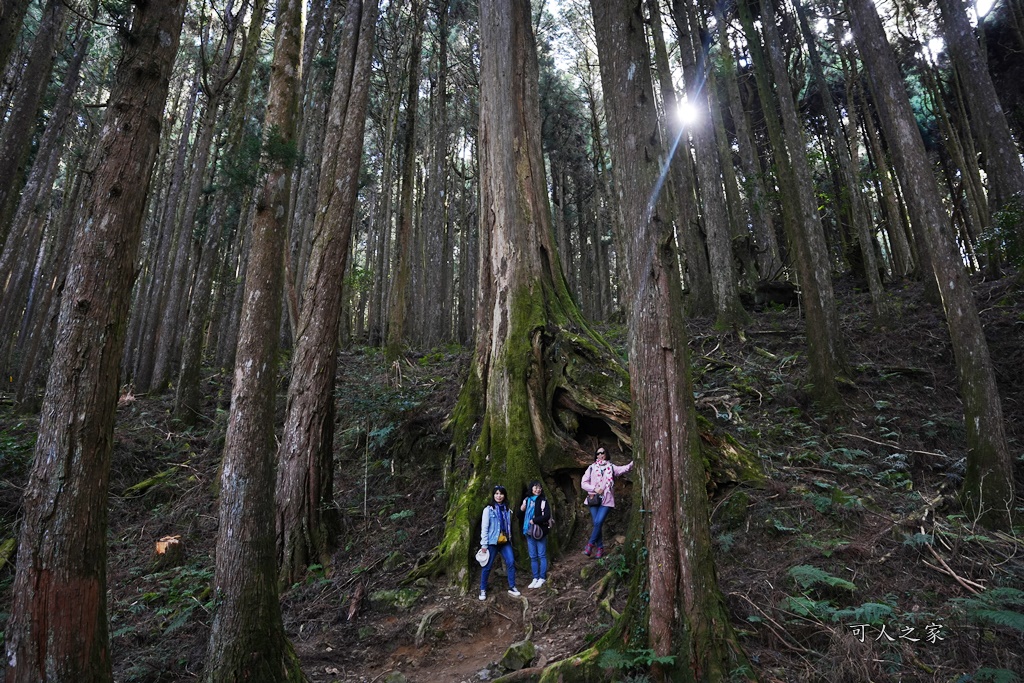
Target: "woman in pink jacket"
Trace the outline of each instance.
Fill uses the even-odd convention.
[[[614,497],[614,478],[631,470],[633,466],[633,461],[623,466],[615,466],[608,459],[607,453],[604,447],[599,447],[596,453],[596,461],[586,470],[581,483],[582,489],[589,494],[595,494],[601,497],[600,505],[588,505],[593,523],[593,530],[589,540],[583,551],[584,554],[596,558],[601,558],[603,554],[602,526],[609,510],[615,506]]]

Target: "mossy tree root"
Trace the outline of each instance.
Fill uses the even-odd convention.
[[[628,446],[630,417],[628,376],[620,361],[600,336],[585,327],[567,328],[536,324],[515,345],[511,340],[498,360],[507,375],[501,402],[488,399],[478,368],[471,371],[447,426],[452,434],[452,444],[445,467],[445,483],[449,498],[445,521],[446,531],[433,556],[409,575],[408,579],[445,574],[467,591],[481,512],[495,483],[505,485],[516,510],[530,480],[575,480],[591,460],[590,447],[599,441],[618,442]],[[574,508],[574,501],[566,497],[565,506]],[[566,513],[555,509],[554,513],[564,520]],[[497,402],[504,410],[490,408]],[[516,533],[515,541],[526,545]]]

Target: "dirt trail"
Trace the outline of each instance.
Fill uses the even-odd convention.
[[[312,681],[382,681],[397,671],[410,683],[481,681],[493,679],[505,673],[497,666],[509,646],[530,637],[536,648],[536,668],[570,656],[586,648],[589,640],[603,632],[611,623],[610,617],[600,611],[594,599],[595,584],[607,573],[610,559],[625,539],[617,535],[604,562],[589,558],[580,552],[589,528],[581,528],[564,554],[549,562],[548,581],[541,589],[525,588],[531,577],[528,557],[517,557],[517,581],[522,594],[519,598],[508,595],[504,566],[493,569],[486,601],[476,599],[480,568],[474,568],[471,591],[464,596],[450,586],[430,591],[407,612],[380,619],[379,612],[361,615],[352,623],[342,623],[309,642],[295,642],[306,671]],[[332,642],[342,641],[373,620],[377,636],[374,643],[343,653]],[[623,602],[625,595],[617,595],[614,601]]]

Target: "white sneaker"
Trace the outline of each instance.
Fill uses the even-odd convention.
[[[486,591],[482,590],[479,592],[478,599],[481,601],[485,601],[487,596]]]
[[[536,579],[535,584],[533,587],[538,589],[540,588],[546,583],[546,579],[540,578],[541,579]]]
[[[532,589],[536,588],[537,586],[538,579],[534,578],[531,582],[527,587],[527,588]]]
[[[514,597],[518,597],[521,596],[521,593],[517,588],[513,587],[508,590],[508,594]]]

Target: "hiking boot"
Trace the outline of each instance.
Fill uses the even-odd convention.
[[[520,591],[515,587],[511,587],[507,592],[508,592],[508,594],[514,597],[520,597],[521,595]]]
[[[592,555],[595,559],[599,559],[603,557],[603,548],[601,547],[596,547],[594,550],[593,555]]]
[[[582,551],[584,555],[590,556],[593,548],[593,544],[587,543]]]
[[[478,596],[478,600],[483,601],[485,601],[487,596],[485,590],[481,590]]]

